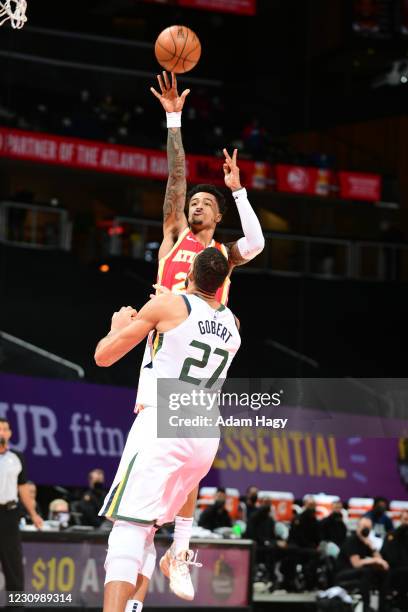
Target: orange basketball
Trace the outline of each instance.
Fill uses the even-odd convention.
[[[201,54],[201,45],[199,39],[192,30],[185,26],[174,25],[167,28],[161,32],[156,41],[155,46],[155,55],[160,65],[169,72],[182,73],[189,71],[196,65],[200,58]]]

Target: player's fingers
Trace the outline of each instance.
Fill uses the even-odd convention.
[[[190,92],[190,91],[191,90],[187,89],[183,91],[180,97],[184,101],[187,96]]]
[[[236,165],[237,159],[237,154],[238,150],[236,149],[234,149],[233,154],[232,160],[234,164],[235,165]]]
[[[230,162],[232,161],[230,156],[227,150],[224,147],[223,152],[223,153],[226,159],[226,162]]]
[[[223,166],[224,174],[227,175],[230,173],[230,169],[228,165],[224,163]]]
[[[177,81],[176,76],[174,72],[171,72],[172,84],[172,88],[176,88],[177,90]]]
[[[151,86],[150,90],[153,94],[154,95],[159,99],[161,98],[161,95],[152,87]]]
[[[157,77],[160,89],[162,93],[165,93],[165,89],[161,75],[159,74]]]
[[[163,71],[163,76],[165,85],[167,89],[170,89],[170,83],[166,71]]]

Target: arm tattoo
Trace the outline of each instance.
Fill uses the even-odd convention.
[[[249,261],[242,256],[237,245],[237,241],[225,244],[228,254],[228,262],[231,268],[236,266],[243,265]]]
[[[168,128],[167,153],[169,172],[163,208],[163,218],[165,222],[170,216],[174,216],[174,220],[179,220],[184,213],[186,193],[185,158],[185,154],[182,141],[180,128]]]

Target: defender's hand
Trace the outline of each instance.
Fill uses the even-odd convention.
[[[225,158],[223,166],[224,174],[224,180],[227,187],[232,191],[236,191],[242,188],[240,181],[240,171],[237,165],[237,149],[234,149],[232,159],[224,147],[223,151]]]
[[[152,87],[150,89],[153,94],[161,103],[166,112],[181,112],[183,108],[185,100],[190,91],[189,89],[184,90],[181,95],[178,94],[177,87],[177,80],[175,74],[171,72],[171,86],[166,71],[163,71],[163,78],[161,75],[157,75],[158,83],[160,88],[161,94]]]
[[[118,331],[128,326],[132,321],[137,314],[137,312],[131,305],[126,307],[122,307],[119,311],[114,313],[112,317],[111,326],[111,331]]]

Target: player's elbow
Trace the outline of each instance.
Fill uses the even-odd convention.
[[[95,362],[98,367],[108,367],[112,365],[112,361],[109,360],[106,354],[102,353],[104,352],[96,349],[94,357],[95,361]]]
[[[258,254],[262,252],[264,250],[265,246],[265,239],[263,235],[264,234],[261,234],[258,239],[257,242],[256,247],[258,251]]]

